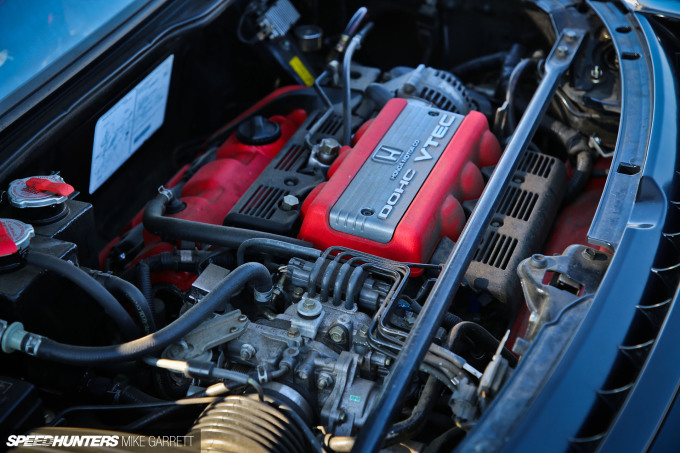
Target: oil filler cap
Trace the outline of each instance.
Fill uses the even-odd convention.
[[[51,175],[47,176],[38,176],[14,180],[9,184],[8,195],[10,204],[16,208],[38,208],[56,205],[63,204],[74,191],[73,187],[68,184],[58,175]]]
[[[236,136],[239,141],[244,144],[258,146],[272,143],[279,139],[281,135],[281,130],[279,124],[258,114],[238,124]]]
[[[0,257],[5,257],[13,255],[27,248],[30,243],[31,238],[35,236],[34,228],[30,225],[13,219],[0,219]]]

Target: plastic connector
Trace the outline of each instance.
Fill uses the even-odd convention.
[[[29,333],[24,330],[23,324],[19,322],[15,322],[7,326],[5,321],[5,326],[2,330],[2,336],[0,339],[0,347],[4,353],[9,354],[15,351],[23,349],[21,346],[24,339]]]

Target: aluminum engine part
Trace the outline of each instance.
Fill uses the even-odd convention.
[[[584,245],[570,245],[561,256],[546,256],[537,254],[521,262],[517,271],[520,278],[526,301],[530,314],[529,323],[523,341],[518,341],[514,353],[523,354],[524,348],[536,335],[543,325],[555,319],[562,309],[577,299],[595,293],[609,265],[612,255],[605,253]],[[547,277],[548,283],[543,283]]]
[[[246,328],[249,324],[249,320],[246,316],[241,314],[240,310],[234,310],[225,314],[217,316],[202,323],[184,337],[178,342],[167,347],[162,355],[165,358],[176,360],[192,360],[196,359],[206,361],[211,359],[211,349],[215,347],[230,341],[238,337]]]
[[[211,263],[209,263],[192,284],[190,292],[190,298],[197,302],[201,300],[206,295],[216,287],[231,271]]]
[[[377,395],[377,387],[374,382],[357,378],[358,374],[357,363],[359,356],[354,354],[343,351],[335,361],[328,361],[318,360],[323,364],[318,368],[324,372],[333,373],[336,377],[332,392],[326,400],[321,412],[321,419],[325,426],[330,428],[335,435],[352,435],[355,428],[360,428],[365,421]]]
[[[459,79],[449,72],[420,65],[415,69],[399,67],[390,71],[395,77],[383,85],[387,90],[402,98],[413,98],[422,99],[441,109],[464,115],[474,110],[479,110],[476,101],[469,96],[465,87]]]
[[[366,354],[367,344],[365,335],[370,318],[362,313],[353,313],[353,319],[341,308],[325,305],[323,309],[330,314],[324,317],[323,330],[317,336],[320,342],[302,336],[303,330],[297,329],[289,319],[297,315],[297,305],[292,305],[286,313],[278,316],[274,321],[261,320],[256,323],[250,323],[240,336],[222,347],[226,360],[236,366],[246,365],[257,369],[259,382],[269,382],[272,371],[284,365],[290,369],[287,379],[294,379],[297,384],[308,388],[311,394],[316,394],[318,406],[322,408],[322,420],[328,431],[338,435],[349,435],[363,424],[376,394],[376,383],[358,376],[361,370],[368,371],[387,364],[387,358],[372,351]],[[351,337],[347,338],[353,351],[336,351],[328,345],[336,346],[326,336],[332,325],[355,321],[358,328],[351,330]]]
[[[322,303],[315,299],[311,298],[305,293],[298,305],[292,305],[282,314],[277,316],[277,319],[290,320],[292,326],[297,327],[303,337],[320,340],[321,337],[328,337],[335,345],[352,345],[352,340],[362,327],[370,325],[371,319],[368,315],[357,310],[356,306],[351,309],[346,309],[343,305],[336,306],[331,303]],[[331,338],[331,330],[334,326],[341,328],[346,332],[346,338],[341,341],[337,341]],[[313,305],[318,308],[317,314],[313,316],[299,309],[306,304]]]
[[[289,0],[277,0],[272,7],[267,10],[257,21],[261,29],[258,35],[259,40],[270,39],[275,39],[285,35],[298,20],[301,16]]]

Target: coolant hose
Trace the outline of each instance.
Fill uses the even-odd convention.
[[[442,322],[442,326],[448,329],[452,328],[463,321],[460,317],[450,312],[445,312],[444,318]],[[411,307],[414,313],[419,314],[423,307],[417,300],[412,299],[408,298],[407,301]]]
[[[429,376],[418,401],[407,419],[397,422],[392,426],[388,435],[389,442],[392,443],[416,432],[422,428],[428,416],[432,411],[438,402],[442,389],[442,385],[435,376]]]
[[[464,78],[475,72],[484,71],[489,71],[502,65],[508,55],[508,51],[501,51],[495,53],[478,57],[460,64],[452,68],[450,71],[460,78]]]
[[[277,253],[283,255],[289,255],[306,259],[315,259],[321,256],[321,251],[316,249],[286,242],[265,238],[253,238],[245,241],[238,247],[237,254],[237,265],[242,265],[245,261],[245,253],[247,249],[251,248],[261,252]]]
[[[428,378],[421,394],[409,417],[393,424],[388,435],[388,442],[392,444],[401,440],[419,431],[425,423],[429,415],[435,407],[441,394],[442,388],[441,382],[434,376],[430,375]],[[446,349],[451,349],[457,336],[449,335],[445,344]],[[459,319],[454,325],[462,322],[462,319],[449,312],[449,313]],[[453,333],[453,326],[449,332]]]
[[[447,341],[449,348],[455,353],[458,349],[456,344],[465,339],[473,339],[479,350],[483,350],[491,356],[498,347],[500,342],[488,331],[482,326],[474,322],[468,321],[464,321],[455,325],[450,332]],[[505,346],[502,351],[502,355],[509,363],[512,368],[516,367],[518,361],[516,356]]]
[[[153,293],[150,270],[149,264],[143,260],[138,263],[137,267],[138,277],[138,282],[141,292],[147,301],[153,315]]]
[[[30,333],[23,332],[23,337],[18,341],[2,339],[2,344],[20,344],[21,351],[35,356],[41,359],[73,365],[88,366],[135,360],[160,350],[178,341],[207,318],[236,292],[248,284],[254,289],[256,300],[270,299],[273,287],[271,277],[266,267],[258,263],[247,263],[237,268],[221,281],[212,291],[175,321],[154,333],[123,344],[96,347],[67,345]]]
[[[274,234],[226,226],[209,224],[182,219],[164,216],[165,207],[174,198],[173,193],[166,189],[162,189],[156,197],[147,204],[143,216],[143,224],[145,229],[151,233],[159,236],[165,240],[183,240],[209,244],[233,249],[237,249],[246,240],[254,238],[266,238],[304,246],[311,246],[311,244],[300,240]]]
[[[145,333],[151,333],[156,330],[155,322],[151,308],[147,299],[138,288],[131,283],[112,274],[107,273],[95,270],[88,270],[89,274],[110,292],[122,296],[131,303],[135,310]]]
[[[581,193],[586,186],[591,176],[593,165],[593,158],[592,153],[588,150],[580,151],[576,156],[576,164],[574,172],[568,183],[564,200],[565,203],[572,201]]]
[[[582,191],[588,183],[592,172],[593,162],[593,153],[589,145],[586,137],[580,132],[559,121],[547,116],[542,121],[540,126],[543,131],[549,134],[563,145],[569,156],[575,157],[576,161],[575,170],[567,185],[566,192],[563,203],[567,203],[574,200]]]
[[[132,318],[116,299],[100,284],[83,270],[72,264],[56,257],[38,252],[32,251],[26,255],[26,262],[31,265],[48,270],[72,282],[95,300],[120,329],[125,338],[131,339],[136,338],[140,335],[139,329]]]

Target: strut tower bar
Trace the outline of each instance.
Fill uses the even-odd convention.
[[[517,168],[520,158],[527,148],[541,121],[553,97],[561,78],[571,64],[585,36],[585,30],[565,29],[554,45],[545,62],[544,75],[491,177],[475,207],[444,267],[391,370],[382,387],[381,393],[359,435],[352,452],[374,452],[380,448],[408,386],[420,364],[459,287],[464,275],[495,212],[508,183]]]

